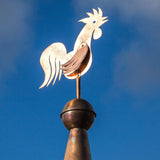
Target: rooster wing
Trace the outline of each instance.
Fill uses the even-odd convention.
[[[81,74],[84,70],[88,64],[90,57],[90,50],[89,46],[85,43],[82,43],[79,47],[78,49],[69,61],[68,61],[64,64],[62,64],[62,68],[64,72],[62,73],[67,77],[65,78],[71,79],[75,79],[76,77],[81,75]]]

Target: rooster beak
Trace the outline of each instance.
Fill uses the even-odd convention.
[[[87,23],[88,22],[88,18],[84,18],[78,21],[79,22]]]

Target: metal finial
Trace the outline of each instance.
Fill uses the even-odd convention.
[[[64,160],[91,160],[91,157],[89,144],[87,131],[92,125],[94,121],[94,119],[96,115],[90,103],[85,100],[81,99],[74,99],[70,101],[64,106],[61,116],[62,120],[65,126],[70,132],[66,149]]]

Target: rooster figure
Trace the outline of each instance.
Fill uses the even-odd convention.
[[[89,69],[92,63],[91,41],[93,35],[93,39],[99,39],[102,35],[102,31],[99,27],[108,21],[107,17],[103,17],[102,9],[98,8],[98,11],[94,9],[93,10],[93,14],[88,12],[87,13],[88,17],[80,20],[79,22],[81,22],[85,23],[85,25],[79,34],[76,40],[73,51],[72,51],[67,54],[67,51],[65,47],[62,43],[57,42],[52,44],[44,50],[42,54],[40,59],[40,63],[43,69],[45,74],[45,78],[43,84],[39,87],[42,88],[45,86],[48,86],[53,80],[53,86],[58,76],[60,81],[60,79],[62,74],[63,73],[66,78],[71,79],[75,79],[78,77],[80,77],[86,73]]]

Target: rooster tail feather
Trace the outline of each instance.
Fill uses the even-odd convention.
[[[61,43],[57,42],[59,43],[54,43],[50,45],[50,46],[46,48],[42,54],[40,59],[40,63],[44,72],[45,76],[44,82],[42,84],[39,88],[39,89],[44,87],[45,86],[49,87],[48,86],[52,81],[53,79],[53,85],[54,85],[56,80],[59,74],[59,80],[60,80],[62,73],[61,64],[62,64],[67,61],[67,52],[65,46]]]
[[[44,58],[42,54],[40,61],[40,63],[44,72],[45,76],[44,81],[40,87],[38,88],[40,89],[47,85],[48,82],[51,76],[51,71],[52,73],[51,69],[50,58],[48,54],[46,57],[45,56]]]
[[[60,65],[58,60],[56,60],[56,66],[55,71],[56,69],[55,74],[54,80],[52,84],[53,85],[54,85],[58,76],[58,75],[60,71]]]
[[[55,62],[56,58],[52,57],[54,58],[50,60],[51,74],[49,79],[47,83],[47,88],[53,79],[55,75],[56,69],[56,63]]]

